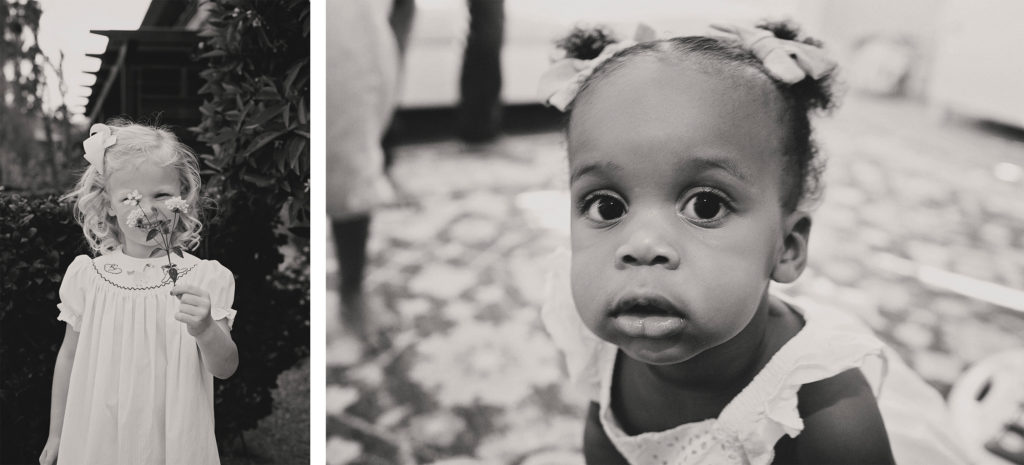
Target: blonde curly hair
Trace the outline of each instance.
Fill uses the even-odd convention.
[[[153,163],[163,167],[173,167],[178,173],[183,200],[189,204],[188,212],[180,215],[186,231],[175,235],[175,245],[193,251],[200,241],[202,202],[200,173],[197,157],[191,149],[180,142],[171,131],[163,127],[156,127],[133,123],[122,119],[115,119],[107,123],[116,139],[116,143],[105,150],[102,173],[90,164],[82,173],[74,189],[63,196],[60,200],[73,200],[75,220],[81,225],[86,239],[92,249],[103,255],[119,250],[123,242],[123,235],[114,216],[107,214],[112,203],[106,188],[106,181],[110,174],[127,167],[135,167],[142,163]]]

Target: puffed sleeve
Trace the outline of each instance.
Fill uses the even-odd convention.
[[[210,282],[208,290],[211,301],[211,315],[214,320],[226,319],[229,328],[233,328],[233,323],[237,312],[232,307],[234,298],[235,286],[234,276],[232,272],[217,261],[212,262],[215,268],[211,274]]]
[[[65,322],[73,328],[76,332],[80,330],[83,312],[85,307],[88,273],[92,272],[91,265],[91,258],[86,255],[78,255],[66,270],[59,289],[59,297],[60,301],[57,305],[59,312],[57,319]]]
[[[600,400],[600,372],[601,355],[607,344],[591,332],[584,324],[578,313],[571,295],[570,280],[571,253],[567,250],[561,249],[554,253],[550,260],[545,299],[541,312],[541,318],[546,330],[563,355],[571,384],[579,393],[596,402]]]

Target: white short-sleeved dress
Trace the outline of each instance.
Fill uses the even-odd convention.
[[[893,350],[883,343],[861,322],[837,310],[817,307],[790,305],[805,321],[804,327],[778,351],[748,385],[724,408],[719,417],[680,425],[669,430],[630,435],[624,432],[611,409],[610,394],[616,357],[625,356],[617,347],[598,338],[586,328],[575,308],[569,286],[568,252],[560,252],[554,260],[542,316],[545,327],[565,356],[571,382],[599,406],[599,420],[606,434],[621,454],[632,464],[743,464],[766,465],[773,461],[775,444],[783,435],[798,436],[804,425],[798,411],[798,391],[801,385],[829,378],[849,369],[859,368],[875,392],[894,456],[897,464],[964,464],[968,462],[955,436],[942,397],[910,369]]]
[[[58,464],[182,464],[199,465],[220,463],[214,434],[213,377],[204,366],[195,338],[188,333],[185,324],[173,319],[180,301],[170,294],[172,285],[163,268],[167,263],[166,257],[144,259],[134,258],[117,251],[94,259],[84,255],[78,256],[68,268],[60,288],[59,318],[80,333],[71,374],[58,458]],[[210,293],[212,318],[225,319],[231,327],[236,313],[233,309],[234,279],[231,272],[216,261],[201,260],[187,253],[183,257],[171,256],[179,271],[178,284],[193,284]]]

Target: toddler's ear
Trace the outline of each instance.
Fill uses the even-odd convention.
[[[811,218],[807,212],[797,210],[791,213],[785,218],[784,227],[783,249],[772,271],[771,279],[780,283],[790,283],[794,281],[802,274],[807,262],[809,237],[811,226]]]

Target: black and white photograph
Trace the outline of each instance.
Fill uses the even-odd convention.
[[[320,465],[824,464],[1024,465],[1024,54],[1024,2],[1011,0],[0,0],[0,464]]]
[[[1009,0],[731,1],[346,0],[326,2],[326,225],[311,232],[325,247],[326,460],[327,464],[781,464],[785,463],[1024,464],[1024,89],[1024,3]]]
[[[310,462],[310,239],[311,103],[310,2],[299,0],[0,0],[0,277],[0,399],[2,403],[0,462],[7,464],[304,464]]]

